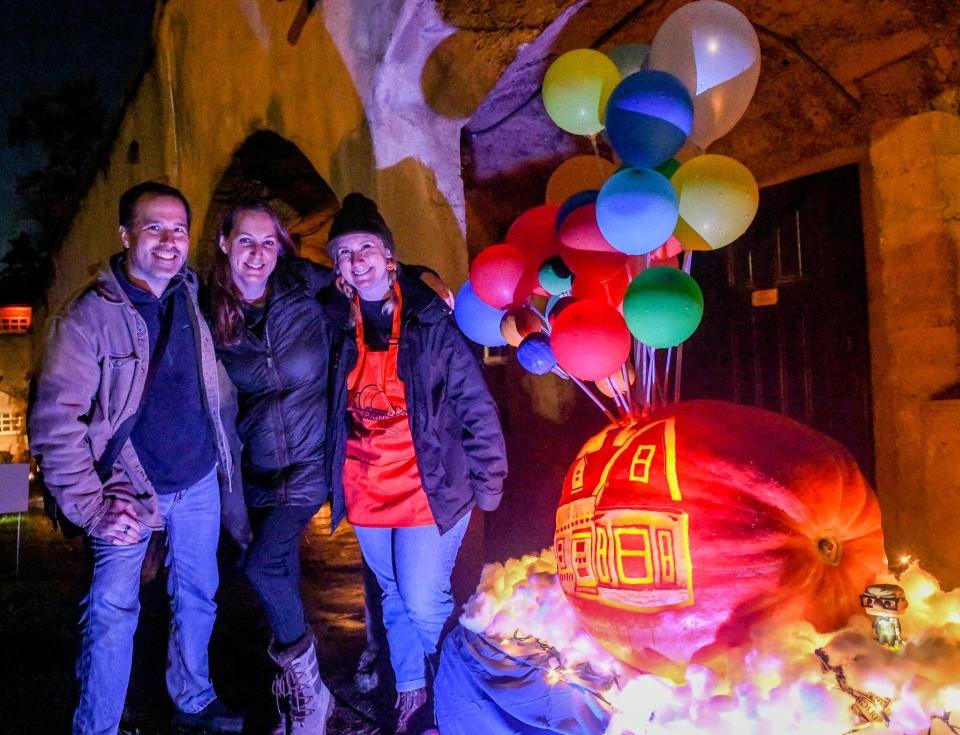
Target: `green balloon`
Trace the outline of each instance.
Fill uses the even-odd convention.
[[[679,169],[681,164],[675,159],[671,158],[671,159],[657,167],[654,169],[657,171],[668,179],[672,178],[674,174]]]
[[[702,319],[704,302],[701,290],[693,278],[681,270],[670,267],[656,267],[644,271],[633,280],[626,291],[623,304],[623,314],[629,330],[643,344],[656,348],[672,347],[680,344],[693,334]]]

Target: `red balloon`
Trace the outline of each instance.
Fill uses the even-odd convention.
[[[572,296],[578,299],[590,299],[603,302],[620,310],[626,290],[632,280],[626,268],[622,268],[605,282],[595,281],[581,277],[574,278],[572,289]]]
[[[515,220],[507,232],[506,241],[518,247],[537,269],[549,258],[557,255],[559,244],[555,231],[555,219],[560,206],[554,205],[544,205],[528,210]]]
[[[583,300],[570,305],[556,318],[551,335],[551,345],[559,365],[567,372],[580,379],[594,381],[607,377],[620,367],[628,357],[631,343],[630,333],[621,314],[609,305],[594,300]]]
[[[525,300],[530,294],[534,283],[525,277],[527,261],[520,249],[511,244],[498,244],[487,248],[478,255],[470,268],[470,279],[474,292],[482,301],[495,308],[502,309]]]
[[[518,217],[508,230],[505,241],[518,247],[524,254],[527,259],[527,271],[523,277],[534,280],[533,292],[542,295],[549,295],[539,286],[538,277],[539,270],[544,261],[558,254],[560,243],[555,230],[555,222],[559,205],[543,205],[528,210]]]
[[[560,254],[567,266],[578,276],[597,281],[606,281],[625,266],[628,256],[612,247],[601,234],[596,221],[596,206],[592,203],[577,208],[566,217],[559,232],[560,246]]]
[[[672,259],[684,251],[680,241],[672,234],[665,243],[649,254],[652,261],[667,261]],[[659,266],[664,263],[658,263]]]

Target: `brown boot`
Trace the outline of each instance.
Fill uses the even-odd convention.
[[[396,735],[418,735],[432,726],[432,715],[426,688],[420,688],[415,690],[399,693],[395,707],[397,715]]]
[[[276,650],[275,644],[270,645],[269,654],[282,670],[275,681],[273,689],[276,696],[285,700],[287,705],[286,727],[288,733],[295,735],[325,735],[327,721],[334,707],[332,695],[320,678],[313,633],[309,630],[303,637],[289,648],[281,651]]]

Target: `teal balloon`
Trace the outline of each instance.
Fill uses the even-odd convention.
[[[607,180],[602,187],[596,203],[596,218],[601,234],[614,248],[628,255],[641,255],[657,250],[670,236],[676,227],[679,215],[679,205],[676,192],[668,179],[661,174],[649,168],[629,168],[620,171]]]
[[[626,77],[643,69],[650,52],[650,46],[645,44],[626,44],[613,49],[607,53],[608,57],[614,62],[621,74],[621,77]]]
[[[655,267],[644,271],[632,281],[625,294],[623,305],[623,314],[629,330],[639,342],[654,348],[666,348],[679,345],[693,334],[702,320],[704,303],[701,289],[693,278],[684,272],[673,267]]]
[[[572,273],[560,257],[556,256],[544,261],[539,270],[539,284],[550,296],[555,296],[569,292],[572,287]]]
[[[474,342],[489,347],[493,347],[506,345],[507,341],[501,333],[500,324],[505,311],[492,307],[481,300],[474,292],[468,279],[461,288],[456,297],[454,315],[456,323],[465,336]]]

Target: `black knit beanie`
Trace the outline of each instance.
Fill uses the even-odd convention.
[[[343,235],[360,232],[374,234],[380,238],[390,253],[396,252],[392,234],[378,210],[376,203],[358,192],[347,194],[340,208],[334,216],[328,237],[327,248],[332,260],[336,261],[332,249],[336,240]]]

